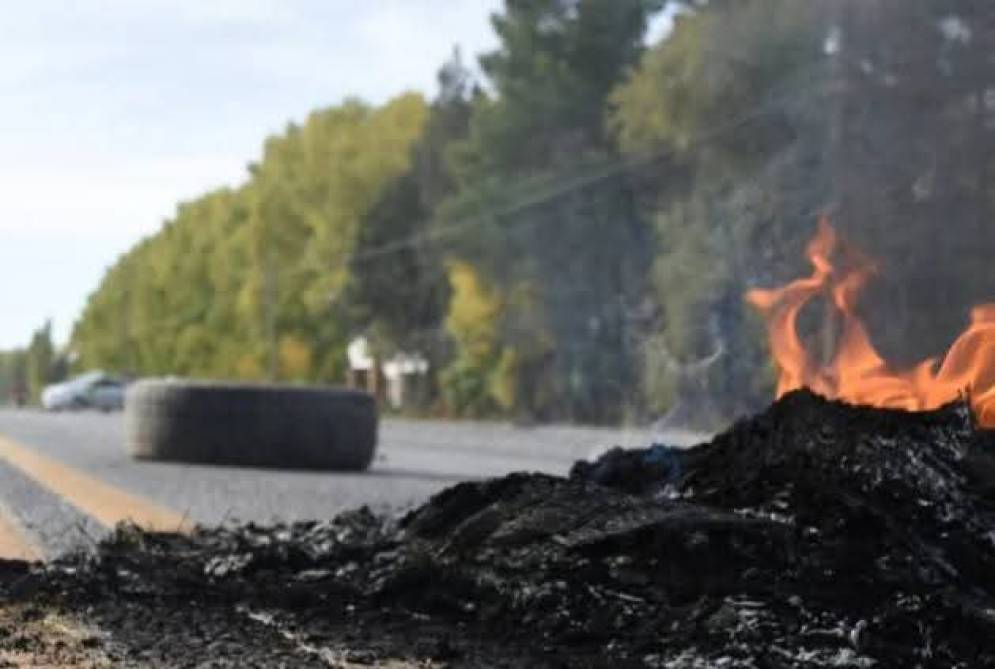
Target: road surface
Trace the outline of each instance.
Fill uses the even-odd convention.
[[[500,475],[514,471],[537,471],[564,475],[575,460],[590,457],[612,446],[637,447],[661,440],[684,446],[699,440],[699,435],[673,432],[658,436],[648,431],[551,426],[520,428],[502,424],[393,420],[382,422],[377,458],[369,473],[342,473],[276,470],[132,461],[123,446],[123,424],[121,414],[74,413],[48,414],[39,411],[0,410],[0,555],[47,557],[69,550],[84,549],[120,520],[153,518],[162,527],[233,522],[269,523],[328,518],[343,510],[366,504],[377,510],[399,510],[421,502],[436,491],[460,481]]]

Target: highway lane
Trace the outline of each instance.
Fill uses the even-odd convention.
[[[84,547],[107,528],[95,519],[97,506],[86,506],[101,488],[111,489],[103,504],[130,505],[128,494],[159,508],[171,510],[183,521],[211,525],[226,522],[266,523],[327,518],[343,510],[365,504],[379,510],[402,509],[421,502],[431,494],[458,481],[493,476],[520,470],[564,474],[575,460],[591,456],[614,445],[639,446],[661,439],[680,445],[693,443],[699,436],[686,433],[653,434],[647,431],[550,426],[524,428],[495,423],[386,420],[382,423],[377,459],[368,473],[342,473],[276,470],[132,461],[124,451],[121,414],[74,413],[48,414],[37,411],[0,410],[0,437],[25,450],[29,458],[35,454],[49,461],[48,480],[40,482],[24,472],[24,464],[0,448],[0,517],[21,530],[42,555]],[[125,502],[112,495],[119,490]]]

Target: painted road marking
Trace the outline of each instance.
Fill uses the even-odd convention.
[[[79,470],[36,452],[28,447],[0,436],[0,456],[39,484],[60,496],[79,510],[108,528],[112,528],[121,522],[131,522],[143,528],[154,531],[179,532],[190,532],[195,525],[186,516],[104,482]]]
[[[0,506],[0,559],[36,561],[42,559],[43,553],[39,547],[30,539],[27,533],[14,518],[7,508]]]

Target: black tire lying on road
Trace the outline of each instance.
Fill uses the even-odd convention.
[[[328,388],[219,383],[154,379],[135,382],[127,391],[125,403],[126,444],[130,454],[137,459],[163,460],[235,465],[356,470],[367,470],[374,456],[377,438],[377,410],[373,397],[363,392]]]

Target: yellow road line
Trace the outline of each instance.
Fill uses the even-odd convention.
[[[132,522],[141,527],[152,531],[187,532],[193,530],[193,523],[185,516],[138,496],[106,483],[79,470],[36,452],[30,448],[0,436],[0,456],[12,465],[44,487],[59,495],[82,512],[90,516],[106,527],[111,528],[121,522]]]
[[[13,520],[13,517],[6,508],[0,507],[0,559],[36,561],[42,559],[42,551],[27,535],[21,526]]]

